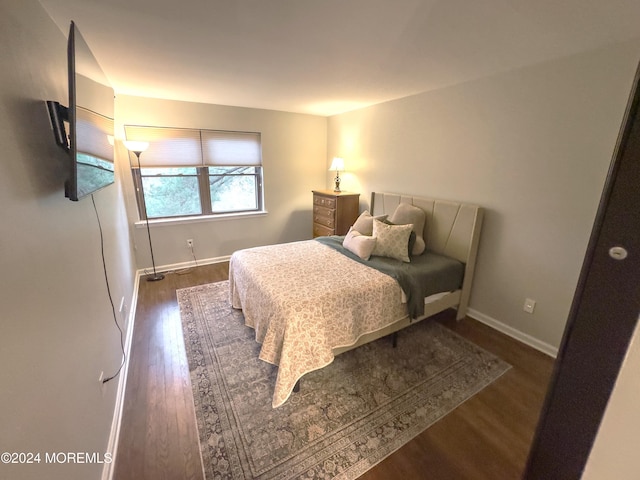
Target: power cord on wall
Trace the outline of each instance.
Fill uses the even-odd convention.
[[[190,243],[189,247],[191,252],[192,257],[194,261],[195,267],[198,267],[198,263],[194,252],[194,248],[193,243]]]
[[[126,360],[126,355],[124,345],[124,333],[118,322],[115,307],[110,288],[107,272],[104,249],[104,239],[103,232],[93,193],[91,195],[92,203],[96,215],[100,236],[101,254],[104,274],[107,291],[112,310],[113,318],[114,322],[120,333],[120,342],[123,356],[121,364],[117,371],[113,375],[103,379],[101,384],[104,384],[118,376],[124,365]]]

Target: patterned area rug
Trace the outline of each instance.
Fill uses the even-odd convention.
[[[303,376],[300,393],[293,393],[284,405],[276,409],[270,407],[277,368],[258,359],[260,345],[256,342],[253,330],[245,326],[242,313],[231,308],[228,301],[228,281],[177,290],[191,377],[204,471],[207,479],[355,479],[507,371],[509,365],[435,322],[423,321],[399,332],[397,348],[393,348],[389,339],[385,338],[338,356],[330,366]]]

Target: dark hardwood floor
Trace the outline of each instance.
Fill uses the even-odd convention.
[[[439,314],[435,319],[471,341],[502,358],[513,366],[508,372],[361,477],[365,480],[384,480],[392,478],[446,480],[508,480],[521,478],[552,369],[553,359],[472,319],[467,318],[457,323],[453,311]],[[176,297],[177,289],[228,279],[228,263],[196,267],[184,273],[170,273],[160,282],[141,281],[132,344],[118,449],[114,472],[114,480],[172,480],[203,479],[191,388]]]

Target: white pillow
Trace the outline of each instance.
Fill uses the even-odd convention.
[[[343,241],[343,246],[348,250],[354,253],[364,260],[369,260],[376,243],[376,239],[370,236],[363,235],[352,227],[346,235]]]
[[[419,255],[423,253],[425,249],[425,241],[423,237],[426,217],[424,210],[418,207],[402,202],[398,206],[389,219],[390,222],[397,225],[404,224],[413,224],[413,230],[416,234],[416,240],[411,254],[415,255]]]
[[[371,236],[373,232],[373,219],[376,218],[380,220],[386,220],[387,215],[382,215],[374,217],[370,214],[368,210],[363,211],[353,225],[353,229],[359,232],[363,235]]]
[[[409,238],[412,232],[413,224],[403,225],[388,225],[374,218],[373,223],[373,236],[376,240],[372,255],[383,256],[397,259],[406,262],[410,262],[408,248]]]

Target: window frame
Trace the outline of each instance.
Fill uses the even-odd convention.
[[[209,211],[208,215],[219,215],[250,212],[258,212],[263,211],[263,202],[262,185],[263,183],[262,166],[228,166],[231,168],[239,168],[244,169],[249,168],[253,168],[255,172],[251,174],[245,173],[212,174],[209,170],[216,167],[209,166],[207,167],[203,167],[203,173],[202,186],[205,191],[207,198]],[[239,210],[219,211],[213,211],[213,203],[211,198],[210,179],[213,176],[221,177],[242,176],[249,176],[254,178],[256,208]]]
[[[203,160],[201,164],[182,164],[182,160],[178,160],[174,163],[164,162],[154,162],[150,163],[148,158],[140,164],[140,158],[133,158],[129,152],[130,165],[134,187],[135,197],[140,221],[148,221],[154,223],[174,222],[204,219],[239,217],[266,213],[264,206],[264,169],[262,159],[262,141],[261,134],[257,132],[248,132],[161,127],[129,126],[125,125],[125,134],[128,138],[127,127],[132,128],[136,136],[127,140],[145,140],[139,137],[146,131],[151,132],[156,141],[172,140],[170,136],[163,138],[162,134],[163,130],[171,132],[182,132],[186,135],[194,135],[200,138],[199,146]],[[202,213],[147,217],[146,196],[144,190],[144,178],[160,177],[162,175],[143,175],[145,169],[176,168],[195,168],[195,176],[197,180],[199,201]],[[250,176],[254,178],[256,208],[233,210],[222,210],[214,211],[210,187],[210,178],[215,177],[230,177],[233,176]],[[233,165],[223,160],[221,163],[205,162],[204,158],[207,154],[204,150],[210,147],[203,138],[207,139],[213,136],[220,138],[235,140],[248,136],[253,138],[258,150],[254,160],[249,160],[250,163]],[[252,168],[254,173],[213,173],[209,171],[217,168],[242,169]],[[169,177],[178,177],[182,175],[176,174]],[[242,157],[239,161],[247,161]]]
[[[237,174],[211,174],[209,171],[209,165],[205,167],[195,167],[196,172],[195,176],[197,180],[199,197],[201,209],[201,213],[195,214],[187,214],[153,217],[148,218],[149,221],[159,221],[177,219],[183,219],[240,214],[260,213],[264,212],[263,183],[263,167],[259,166],[252,166],[256,172],[252,174],[247,173]],[[254,177],[255,186],[256,208],[236,210],[228,210],[214,211],[211,198],[209,180],[211,176],[225,177],[230,176],[249,176]],[[131,167],[139,218],[143,221],[147,219],[147,213],[145,201],[146,197],[143,193],[144,188],[142,181],[144,177],[152,178],[157,176],[144,176],[142,171],[146,168],[152,168],[159,169],[172,167]],[[248,168],[245,166],[231,167],[234,168]],[[170,175],[178,177],[182,175]]]

